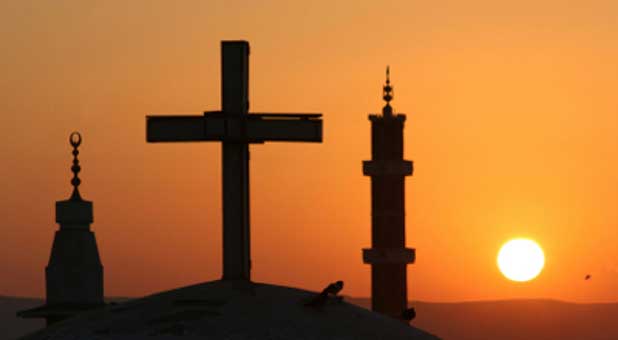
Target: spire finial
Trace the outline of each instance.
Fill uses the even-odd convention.
[[[78,187],[80,185],[81,181],[78,176],[78,173],[82,170],[79,164],[78,155],[79,153],[78,148],[82,142],[82,138],[79,132],[75,131],[70,134],[69,142],[73,148],[72,154],[74,158],[73,159],[73,164],[71,170],[73,173],[73,178],[71,179],[71,183],[73,186],[73,192],[70,199],[75,200],[81,201],[82,199]]]
[[[387,66],[386,71],[386,82],[384,86],[383,87],[383,98],[386,102],[386,104],[383,109],[383,115],[392,115],[392,107],[390,106],[390,102],[393,98],[393,88],[390,84],[390,68],[391,67]]]
[[[390,82],[390,69],[389,65],[387,65],[386,70],[386,84],[389,84]]]

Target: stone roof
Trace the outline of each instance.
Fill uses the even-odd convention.
[[[293,288],[242,281],[213,281],[165,292],[119,304],[109,305],[102,309],[92,311],[53,325],[23,338],[28,340],[81,339],[281,339],[402,339],[437,340],[434,336],[396,320],[331,297],[322,307],[309,307],[304,305],[318,293]]]

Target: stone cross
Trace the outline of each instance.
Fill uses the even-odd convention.
[[[283,114],[257,113],[249,114],[248,85],[249,73],[248,66],[249,44],[245,41],[222,41],[221,46],[222,80],[222,111],[206,112],[200,116],[147,116],[147,142],[183,142],[216,141],[222,142],[223,244],[223,279],[239,280],[250,280],[251,262],[250,257],[249,180],[249,144],[271,141],[310,142],[322,142],[322,125],[321,114]]]

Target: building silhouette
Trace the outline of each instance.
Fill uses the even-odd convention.
[[[363,262],[371,265],[371,292],[372,310],[401,320],[403,312],[407,309],[407,265],[415,261],[415,249],[405,248],[405,178],[413,173],[413,162],[403,159],[403,130],[406,117],[404,114],[394,114],[390,103],[393,98],[393,88],[390,83],[389,67],[386,68],[386,83],[383,88],[383,98],[386,102],[381,114],[370,114],[371,128],[371,160],[363,162],[363,174],[371,177],[371,248],[363,250]]]
[[[322,142],[322,122],[318,114],[248,114],[248,41],[222,42],[222,85],[223,112],[208,112],[201,116],[147,116],[147,142],[223,141],[223,199],[223,279],[178,288],[80,314],[24,338],[33,340],[78,339],[166,339],[174,338],[197,339],[395,339],[437,340],[433,335],[393,319],[346,302],[341,293],[345,286],[342,280],[330,283],[320,292],[253,282],[250,275],[251,263],[249,253],[249,212],[246,204],[249,191],[248,143],[272,141]],[[101,289],[84,291],[74,301],[102,303],[102,272],[93,236],[86,226],[92,221],[91,204],[85,209],[81,199],[75,199],[80,209],[70,210],[80,216],[71,227],[83,232],[76,242],[83,242],[90,257],[89,265],[78,266],[67,260],[71,268],[89,277],[88,281],[74,281],[73,271],[57,270],[53,272],[64,276],[64,282],[54,276],[66,290],[54,294],[61,297],[71,289],[71,285],[88,283]],[[226,221],[226,214],[235,219]],[[68,228],[61,223],[61,232]]]

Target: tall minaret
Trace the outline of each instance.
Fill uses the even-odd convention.
[[[407,308],[407,264],[413,263],[415,259],[415,249],[405,248],[405,177],[411,175],[413,171],[413,162],[403,159],[403,130],[406,117],[404,114],[394,114],[390,102],[393,98],[393,88],[390,84],[389,70],[387,66],[386,75],[386,83],[383,88],[383,98],[386,102],[381,114],[370,114],[372,138],[372,160],[363,162],[363,174],[371,177],[372,247],[368,249],[363,249],[363,262],[371,264],[372,290],[372,310],[401,320],[403,311]]]
[[[73,189],[71,197],[67,200],[56,202],[56,221],[60,226],[55,235],[48,265],[46,269],[46,304],[40,307],[25,311],[18,312],[18,316],[26,318],[45,318],[48,325],[87,310],[104,306],[103,293],[103,269],[100,259],[94,234],[90,229],[90,225],[93,221],[93,207],[92,202],[83,200],[78,189],[81,182],[78,176],[81,168],[77,157],[79,153],[78,148],[82,141],[81,135],[75,132],[70,135],[69,141],[73,148],[73,164],[71,168],[73,175],[71,182]]]

